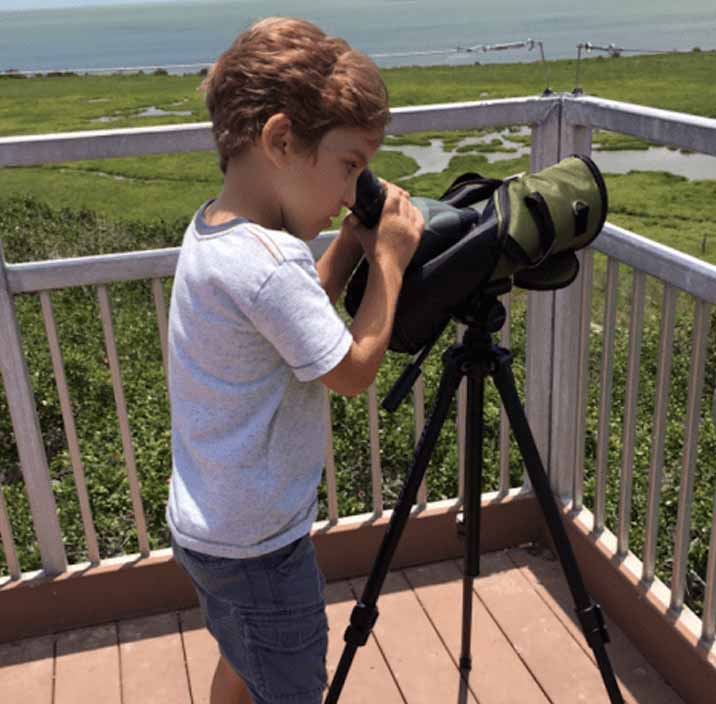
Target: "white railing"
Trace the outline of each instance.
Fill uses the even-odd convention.
[[[528,418],[556,494],[573,509],[572,518],[591,524],[593,537],[624,560],[624,566],[669,596],[665,599],[710,648],[716,627],[716,520],[712,525],[703,622],[683,606],[691,505],[710,305],[716,303],[716,268],[607,223],[592,249],[580,253],[582,272],[577,282],[564,291],[529,293],[526,326],[526,405]],[[77,489],[91,563],[101,562],[88,500],[70,400],[48,292],[73,286],[97,286],[100,308],[141,554],[150,554],[133,454],[132,438],[114,341],[111,310],[106,287],[119,281],[151,280],[164,362],[166,367],[166,304],[160,279],[173,275],[179,249],[171,249],[8,265],[0,256],[0,362],[44,572],[53,575],[68,570],[46,457],[14,309],[15,295],[39,294]],[[539,170],[572,153],[590,154],[592,128],[616,131],[651,141],[716,155],[716,120],[584,97],[556,96],[395,109],[390,133],[529,125],[532,131],[531,170]],[[677,289],[696,300],[688,410],[685,426],[682,480],[671,590],[654,577],[654,564],[663,459],[663,439]],[[212,150],[210,127],[207,123],[138,129],[98,131],[0,139],[0,167],[113,157]],[[629,551],[629,537],[634,429],[646,277],[655,278],[664,285],[663,312],[645,546],[642,561]],[[618,264],[634,270],[630,323],[630,340],[618,526],[605,525],[606,465],[613,367]],[[608,257],[594,507],[594,515],[583,507],[583,494],[589,339],[592,308],[593,250]],[[374,386],[368,392],[373,517],[383,515],[377,397]],[[0,491],[0,528],[10,579],[23,579],[4,502]],[[335,463],[330,442],[325,456],[329,525],[339,522]],[[523,490],[509,483],[508,428],[503,412],[500,435],[500,496]],[[458,396],[459,502],[463,485],[465,391]],[[424,424],[423,390],[420,380],[414,390],[416,438]],[[315,255],[320,256],[333,235],[327,232],[311,244]],[[509,345],[509,324],[502,331],[502,343]],[[424,485],[417,501],[427,504]],[[325,420],[331,428],[329,403]]]
[[[702,623],[684,605],[695,474],[711,305],[716,304],[716,267],[608,223],[592,248],[608,256],[600,386],[601,390],[597,450],[597,465],[593,515],[583,510],[583,432],[579,432],[575,471],[556,489],[593,528],[593,535],[624,561],[623,566],[645,584],[651,584],[674,613],[681,613],[684,625],[695,633],[700,631],[701,644],[711,649],[716,633],[716,502],[713,509]],[[670,589],[655,578],[656,547],[664,463],[664,442],[671,369],[677,292],[684,293],[694,308],[677,521],[674,540],[672,576]],[[716,156],[716,120],[591,98],[587,100],[565,99],[563,110],[564,122],[589,130],[596,128],[632,135],[642,139]],[[630,552],[629,533],[631,522],[635,426],[646,286],[649,278],[658,280],[663,287],[657,381],[650,460],[646,528],[641,562]],[[605,519],[608,445],[619,263],[632,269],[632,284],[629,337],[618,520],[616,526],[607,526]],[[573,400],[579,419],[583,419],[586,394],[586,332],[591,311],[591,264],[585,266],[581,302],[572,301],[573,313],[581,322],[580,376]]]

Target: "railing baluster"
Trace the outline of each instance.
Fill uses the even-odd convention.
[[[659,352],[656,385],[656,394],[653,425],[647,510],[645,539],[643,557],[643,579],[648,582],[654,579],[659,519],[659,504],[661,494],[668,400],[670,384],[677,294],[675,288],[664,284]]]
[[[21,568],[17,556],[16,547],[13,536],[2,485],[0,485],[0,537],[2,541],[3,549],[10,577],[15,580],[21,579]]]
[[[337,490],[335,458],[334,454],[332,421],[331,412],[330,395],[328,389],[325,389],[324,416],[324,420],[327,430],[327,439],[325,453],[325,465],[327,492],[329,523],[335,525],[338,521],[338,513]]]
[[[373,512],[376,517],[380,516],[384,513],[382,487],[382,476],[380,454],[378,414],[377,392],[375,382],[368,388],[368,403],[370,438],[371,474],[373,505]]]
[[[152,281],[152,289],[156,312],[158,328],[160,339],[162,357],[168,393],[168,383],[169,379],[168,370],[168,320],[167,311],[162,283],[161,279],[155,277]]]
[[[555,310],[555,292],[528,291],[525,339],[525,361],[526,369],[525,392],[525,410],[530,428],[533,434],[545,471],[549,472],[551,464],[550,443],[551,432],[552,380],[554,341],[554,331],[553,318]],[[526,490],[532,488],[526,469],[523,475],[523,485]]]
[[[416,448],[422,434],[425,423],[424,392],[424,381],[422,373],[416,381],[413,387],[413,399],[415,426],[415,444]],[[417,498],[418,506],[423,509],[427,504],[427,472],[424,478],[420,485]]]
[[[500,403],[499,457],[499,469],[500,473],[499,482],[499,491],[502,495],[508,493],[510,486],[510,461],[509,450],[510,430],[509,423],[504,406]],[[512,296],[508,293],[501,297],[501,301],[505,308],[506,315],[506,319],[500,333],[500,344],[509,350],[511,342],[511,331],[510,327],[511,317],[511,304]]]
[[[704,601],[702,636],[702,642],[709,647],[713,644],[716,634],[716,495],[712,512],[711,530],[708,561],[706,573],[706,585]]]
[[[580,358],[574,351],[580,349],[579,342],[583,315],[582,294],[585,290],[582,271],[580,271],[579,283],[567,288],[556,290],[554,294],[553,333],[553,361],[552,368],[550,448],[549,461],[550,483],[553,491],[565,501],[573,501],[577,465],[576,461],[579,443],[577,427],[571,432],[564,432],[564,428],[574,424],[580,413]],[[574,154],[591,155],[592,131],[588,123],[572,123],[562,120],[559,139],[559,158],[563,159]],[[582,261],[583,253],[577,253],[578,261]]]
[[[584,466],[587,404],[589,389],[589,361],[593,275],[593,250],[587,249],[580,253],[581,263],[581,304],[577,380],[576,401],[575,448],[573,498],[574,508],[580,510],[583,505]]]
[[[4,384],[22,472],[40,552],[44,571],[51,576],[66,571],[67,564],[55,500],[51,486],[48,463],[34,397],[23,349],[13,295],[10,290],[2,246],[0,241],[0,341],[0,370]]]
[[[43,290],[40,294],[41,306],[61,409],[63,421],[79,503],[89,559],[93,564],[99,564],[100,560],[99,550],[85,477],[85,473],[81,457],[72,407],[66,379],[62,354],[59,344],[56,326],[49,292]]]
[[[551,467],[551,446],[552,383],[554,352],[555,291],[529,291],[527,298],[525,348],[526,377],[525,382],[525,412],[541,458],[548,472]],[[557,163],[560,158],[560,136],[562,123],[560,110],[552,110],[544,121],[534,126],[531,132],[532,142],[530,160],[530,171],[535,172]],[[530,483],[525,471],[523,475],[523,486],[529,489]]]
[[[701,403],[703,390],[708,329],[709,305],[699,299],[695,299],[694,322],[691,349],[690,370],[684,440],[684,449],[674,551],[674,563],[671,586],[671,607],[678,610],[683,606],[686,578],[690,533],[691,511],[693,500],[693,488],[698,446],[699,427],[701,418]]]
[[[629,530],[631,522],[631,508],[633,484],[634,439],[635,435],[639,378],[644,310],[645,284],[646,277],[643,272],[633,270],[633,280],[629,338],[628,364],[624,410],[623,453],[620,480],[620,495],[618,529],[618,544],[617,551],[620,556],[625,556],[629,549]]]
[[[106,286],[100,285],[97,290],[106,347],[110,369],[125,458],[130,491],[138,537],[139,548],[142,555],[148,555],[150,551],[147,534],[146,525],[135,461],[133,446],[127,412],[113,328],[111,309]]]
[[[574,290],[563,289],[555,291],[553,323],[554,329],[552,370],[550,442],[549,478],[552,491],[564,501],[570,500],[573,494],[574,478],[574,460],[576,452],[576,439],[574,427],[577,410],[578,360],[575,353],[575,342],[578,348],[581,313],[580,297],[580,286],[574,286]],[[570,432],[564,431],[567,426],[572,428]]]
[[[598,434],[596,454],[596,468],[594,510],[594,534],[601,532],[605,526],[607,469],[610,432],[610,418],[613,372],[613,357],[616,328],[616,308],[619,280],[619,263],[610,257],[607,262],[606,295],[602,336],[603,341],[600,380],[601,395],[600,400]]]

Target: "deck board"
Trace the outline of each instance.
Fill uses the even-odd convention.
[[[191,704],[187,673],[178,617],[176,611],[166,614],[120,622],[119,633],[122,674],[123,704]]]
[[[193,704],[209,704],[211,683],[219,655],[218,644],[206,629],[200,610],[197,608],[180,612],[179,616],[186,660],[190,691]]]
[[[364,647],[359,648],[354,659],[343,689],[340,699],[341,704],[404,704],[404,700],[379,647],[374,633]],[[344,643],[343,635],[350,620],[350,615],[356,603],[356,597],[347,580],[328,584],[326,593],[327,613],[329,624],[329,646],[327,656],[327,667],[329,680],[331,682],[343,650]]]
[[[477,592],[501,627],[522,659],[539,680],[550,701],[556,704],[573,704],[578,701],[593,704],[609,704],[609,699],[597,668],[562,623],[539,595],[530,582],[514,564],[506,552],[497,552],[482,556],[481,563],[485,569],[484,575],[475,582]]]
[[[460,561],[450,561],[390,572],[378,601],[380,616],[368,643],[357,652],[340,700],[342,704],[418,704],[440,702],[492,704],[601,704],[608,701],[601,678],[573,614],[573,603],[558,562],[548,552],[518,549],[481,556],[481,575],[474,582],[472,644],[473,666],[467,690],[456,668],[461,646],[462,582]],[[208,704],[210,683],[218,655],[218,648],[204,627],[199,610],[191,609],[0,645],[0,703],[9,704]],[[632,704],[683,704],[616,625],[608,624],[613,642],[607,647],[626,701]],[[343,635],[357,596],[361,595],[366,578],[330,583],[326,592],[329,627],[328,673],[332,677],[343,649]]]
[[[469,678],[470,687],[482,704],[513,704],[517,702],[528,702],[536,704],[548,704],[548,700],[533,675],[525,666],[502,631],[473,590],[471,642],[472,669]],[[419,599],[423,604],[455,663],[459,662],[462,645],[462,575],[457,565],[451,561],[407,569],[405,573]],[[509,682],[509,688],[505,687],[505,681]]]
[[[398,571],[388,574],[378,604],[380,615],[374,629],[377,640],[393,674],[407,701],[411,704],[432,704],[436,702],[457,702],[460,691],[460,680],[459,673],[448,651],[402,572]],[[366,579],[352,580],[357,593],[361,593]],[[473,704],[477,701],[469,691],[466,701]]]
[[[0,645],[0,691],[3,704],[31,702],[46,704],[53,699],[54,653],[55,638],[49,637],[41,637]]]
[[[115,623],[76,630],[60,634],[57,638],[55,668],[55,704],[72,704],[76,702],[93,701],[99,704],[121,704],[120,661],[117,628]]]
[[[652,704],[677,704],[682,701],[671,688],[665,687],[660,675],[632,644],[624,633],[607,615],[605,619],[611,642],[607,646],[607,652],[612,662],[625,702],[648,702]],[[549,551],[539,548],[535,550],[510,551],[509,555],[512,561],[532,584],[535,589],[562,622],[575,640],[594,663],[594,656],[584,637],[575,612],[573,600],[559,562]]]

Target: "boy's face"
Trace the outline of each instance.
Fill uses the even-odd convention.
[[[330,227],[332,218],[338,216],[343,207],[350,208],[354,205],[357,179],[377,151],[383,139],[383,132],[341,127],[329,131],[319,143],[316,154],[296,154],[284,174],[281,203],[284,226],[288,232],[304,240],[314,239],[321,231]]]

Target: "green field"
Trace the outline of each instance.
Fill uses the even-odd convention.
[[[213,153],[96,161],[0,170],[0,235],[7,260],[16,262],[179,245],[185,226],[198,205],[216,194],[222,183]],[[102,556],[137,551],[122,450],[94,289],[77,288],[52,294]],[[0,78],[0,136],[205,121],[198,76],[137,75],[100,77]],[[164,507],[170,464],[169,414],[155,316],[148,283],[113,285],[110,291],[121,366],[152,548],[167,545]],[[670,174],[641,172],[606,176],[610,197],[609,221],[716,264],[716,181],[692,182]],[[591,59],[583,63],[581,86],[591,95],[716,117],[716,54],[696,52],[684,55]],[[72,562],[86,558],[77,500],[39,304],[35,297],[19,297],[17,307],[68,554]],[[384,70],[393,106],[487,99],[540,94],[545,85],[543,66],[535,64]],[[657,574],[668,583],[679,485],[690,346],[691,304],[681,296],[668,418]],[[688,580],[688,603],[700,614],[716,480],[716,431],[709,407],[716,385],[716,319],[711,328],[697,468]],[[332,397],[340,513],[370,512],[370,465],[366,400]],[[638,555],[643,536],[658,343],[660,291],[654,285],[646,309],[638,410],[632,541]],[[400,153],[382,151],[371,168],[386,179],[400,181],[415,195],[437,197],[456,176],[471,169],[493,177],[528,169],[526,157],[489,164],[478,149],[455,156],[444,172],[415,177],[416,162]],[[23,569],[37,568],[39,561],[4,395],[0,388],[0,474]],[[630,276],[621,275],[609,457],[608,520],[612,526],[617,513],[627,356]],[[413,443],[411,403],[405,402],[393,416],[380,411],[380,434],[386,508],[395,503]],[[604,258],[597,255],[587,424],[585,503],[592,507],[599,389]],[[452,421],[441,439],[428,475],[430,501],[457,495],[455,433]],[[488,389],[486,416],[486,490],[496,488],[498,405],[494,389]],[[514,294],[512,340],[518,386],[524,385],[524,292]],[[549,63],[552,89],[569,92],[574,86],[575,61],[562,61]],[[378,397],[385,395],[406,361],[401,355],[389,354],[378,378]],[[427,403],[433,398],[440,372],[438,348],[424,367]],[[647,146],[617,135],[594,134],[605,149],[639,148]],[[188,116],[141,118],[136,113],[150,107],[193,112]],[[392,143],[424,143],[434,135],[454,144],[464,133],[404,136]],[[510,453],[512,482],[518,484],[523,470],[514,445]],[[324,485],[320,488],[321,516],[327,515]],[[94,122],[103,117],[119,118],[110,122]]]
[[[113,221],[177,223],[177,238],[198,205],[216,194],[221,185],[221,176],[213,153],[197,153],[5,169],[0,172],[0,201],[31,197],[57,209],[88,209]],[[119,75],[115,76],[61,76],[50,78],[0,78],[0,136],[197,122],[208,120],[200,90],[201,76]],[[646,172],[640,174],[610,177],[610,221],[712,262],[716,262],[716,235],[713,228],[716,187],[713,182],[690,182],[682,177]],[[716,115],[716,93],[713,89],[713,77],[716,73],[716,52],[695,52],[688,54],[590,59],[582,62],[580,86],[589,94],[712,117]],[[394,106],[538,95],[545,88],[544,67],[538,63],[476,66],[390,69],[383,72]],[[500,177],[528,167],[526,158],[487,164],[479,149],[455,156],[445,172],[405,181],[415,195],[430,195],[464,171],[475,170]],[[414,161],[393,152],[381,152],[372,167],[387,179],[407,178],[417,168]],[[574,88],[576,61],[549,62],[550,86],[558,92]],[[593,140],[605,149],[645,149],[646,145],[630,137],[596,132]],[[152,107],[167,111],[191,111],[187,116],[137,117],[138,113]],[[432,133],[389,139],[390,143],[426,144]],[[448,148],[468,133],[441,134]],[[91,247],[81,253],[99,253],[99,248]],[[112,122],[96,122],[101,118],[112,118]]]
[[[111,76],[65,76],[49,78],[0,78],[0,136],[202,121],[208,119],[198,88],[202,79],[198,76],[115,75]],[[695,52],[688,54],[655,55],[582,60],[580,85],[586,94],[706,116],[716,117],[716,93],[713,89],[713,77],[716,70],[716,52]],[[539,62],[519,64],[489,64],[477,66],[386,69],[382,71],[393,107],[472,100],[491,99],[541,94],[546,85],[544,68]],[[548,61],[551,88],[557,92],[570,92],[575,86],[576,60]],[[193,111],[191,116],[136,118],[133,113],[151,106],[169,111]],[[120,118],[110,123],[92,122],[103,117]]]

